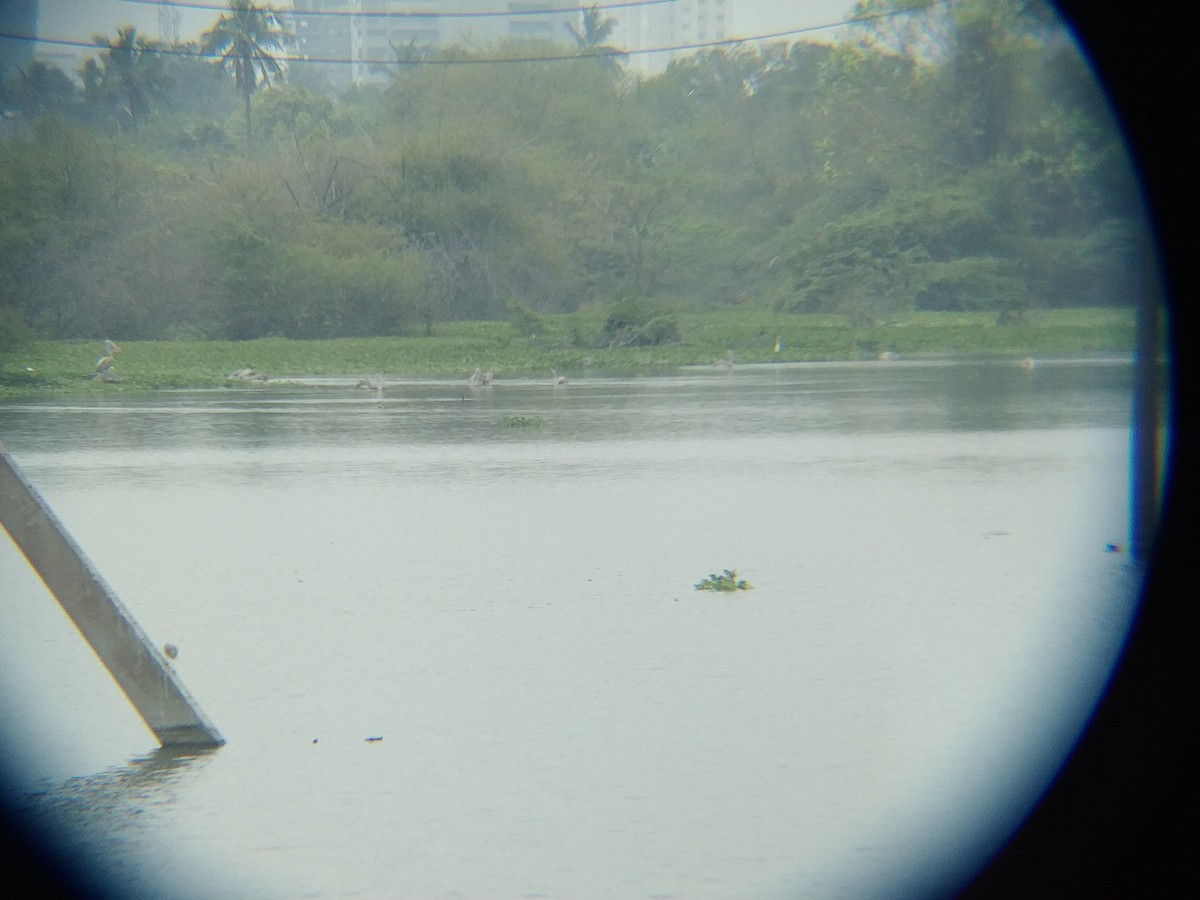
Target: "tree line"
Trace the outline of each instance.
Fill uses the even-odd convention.
[[[196,338],[323,337],[431,332],[440,321],[506,319],[527,330],[543,315],[595,304],[642,312],[640,325],[676,310],[748,305],[797,313],[834,311],[868,327],[904,310],[989,310],[1003,323],[1040,307],[1130,304],[1144,224],[1136,178],[1102,92],[1067,30],[1047,5],[1019,0],[862,0],[854,8],[856,39],[830,44],[802,41],[711,49],[677,60],[658,76],[634,77],[605,43],[612,24],[593,12],[563,47],[522,42],[479,48],[396,47],[396,63],[379,83],[334,91],[324,64],[282,61],[292,44],[279,16],[246,0],[234,0],[200,42],[167,48],[126,26],[103,38],[75,77],[41,61],[5,75],[0,94],[0,330],[52,337]]]

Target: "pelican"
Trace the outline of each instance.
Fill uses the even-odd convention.
[[[250,381],[260,381],[265,382],[269,380],[269,376],[252,368],[240,368],[231,373],[227,376],[229,380]]]
[[[384,389],[385,383],[382,375],[378,374],[373,377],[369,377],[362,379],[357,383],[356,387],[366,389],[372,392],[376,392],[382,395]]]
[[[553,382],[556,386],[568,384],[568,379],[564,376],[559,376],[554,368],[550,368]]]
[[[116,379],[116,373],[112,371],[117,356],[124,349],[107,338],[104,342],[105,355],[97,360],[94,380],[105,381],[112,381]]]
[[[495,376],[492,369],[484,373],[480,367],[476,367],[474,371],[468,380],[468,384],[472,387],[489,386],[493,383]]]

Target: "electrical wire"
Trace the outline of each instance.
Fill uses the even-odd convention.
[[[839,21],[762,34],[675,45],[625,50],[605,47],[592,48],[588,53],[571,53],[516,57],[474,57],[412,60],[336,57],[317,57],[283,54],[272,56],[278,62],[339,65],[400,66],[407,68],[431,65],[444,66],[550,63],[614,58],[619,59],[632,56],[711,49],[790,38],[802,35],[925,10],[930,7],[892,10]],[[68,47],[108,49],[105,44],[90,41],[43,37],[0,31],[0,39],[5,39]],[[211,59],[219,58],[220,54],[187,47],[153,46],[142,51],[156,55]],[[936,1],[929,6],[940,5],[948,0]]]

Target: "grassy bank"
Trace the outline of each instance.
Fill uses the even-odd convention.
[[[604,313],[595,310],[545,318],[541,334],[524,337],[506,322],[447,323],[436,327],[433,336],[422,336],[296,341],[273,338],[242,342],[210,341],[122,341],[121,335],[112,335],[124,348],[116,367],[121,382],[107,384],[91,381],[102,341],[37,342],[0,351],[0,394],[11,396],[47,392],[84,393],[224,385],[234,370],[250,367],[275,379],[310,375],[467,376],[477,366],[494,371],[499,378],[545,373],[549,367],[574,374],[586,368],[602,371],[667,371],[677,366],[713,363],[732,348],[739,362],[771,362],[873,359],[886,350],[907,358],[944,355],[1012,358],[1131,352],[1134,340],[1134,317],[1131,309],[1077,309],[1034,312],[1020,325],[998,325],[991,313],[908,313],[872,328],[852,327],[843,317],[782,315],[743,310],[677,315],[681,341],[653,347],[598,347]]]

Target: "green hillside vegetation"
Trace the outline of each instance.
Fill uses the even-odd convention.
[[[777,335],[815,357],[843,358],[853,343],[930,350],[920,313],[970,313],[1007,335],[986,340],[1019,349],[1024,328],[1046,326],[1042,311],[1130,305],[1145,231],[1136,181],[1103,97],[1068,33],[1044,6],[1011,0],[953,0],[945,3],[863,0],[857,40],[833,46],[806,41],[710,50],[676,62],[658,77],[634,78],[582,32],[562,45],[512,43],[479,50],[398,48],[398,64],[384,83],[333,93],[320,66],[297,64],[235,80],[236,64],[172,53],[130,29],[120,29],[75,78],[41,62],[5,77],[0,102],[8,113],[0,132],[0,335],[9,349],[24,341],[117,339],[157,353],[157,342],[400,338],[414,369],[449,367],[437,341],[467,341],[467,322],[514,353],[560,353],[564,365],[597,353],[693,361],[689,342],[767,352]],[[208,360],[300,370],[317,363],[256,363],[222,343],[205,351]],[[568,61],[504,61],[574,54]],[[5,371],[21,368],[8,348]],[[476,365],[464,343],[461,365]]]

